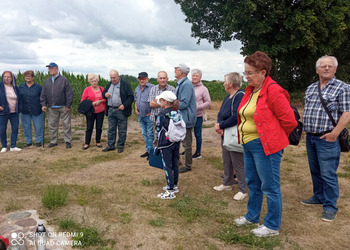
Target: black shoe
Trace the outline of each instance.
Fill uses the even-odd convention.
[[[102,152],[106,152],[115,150],[115,148],[109,147],[107,146],[106,148],[102,150]]]
[[[26,144],[25,148],[28,148],[32,146],[31,142],[30,144]]]
[[[122,153],[124,150],[124,148],[118,148],[118,153]]]
[[[37,144],[36,142],[36,147],[41,147],[43,145],[41,144],[43,143],[39,142]]]
[[[192,170],[186,167],[183,167],[179,169],[179,173],[184,173]]]
[[[57,143],[51,143],[47,146],[50,148],[57,146]]]
[[[102,145],[101,144],[97,144],[95,145],[99,148],[102,148]]]
[[[149,153],[147,152],[146,152],[143,154],[139,156],[143,158],[144,157],[149,157]]]
[[[193,159],[197,159],[202,158],[201,154],[197,153],[193,154],[192,157]]]
[[[72,148],[72,144],[68,142],[66,142],[66,147],[67,149]]]
[[[85,150],[89,148],[89,144],[88,146],[84,146],[83,145],[82,150]]]

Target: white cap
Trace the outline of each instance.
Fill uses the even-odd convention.
[[[180,64],[174,68],[179,68],[184,72],[182,73],[188,74],[190,72],[190,68],[186,65],[182,63]]]
[[[163,91],[160,95],[156,97],[157,100],[162,99],[163,99],[170,102],[174,102],[177,98],[175,94],[171,91]]]

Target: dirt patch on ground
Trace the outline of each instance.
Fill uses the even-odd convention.
[[[179,185],[180,192],[175,200],[165,201],[156,198],[165,184],[164,174],[161,170],[150,167],[145,159],[139,156],[145,152],[145,148],[139,125],[134,116],[129,119],[127,142],[124,153],[119,154],[115,151],[104,153],[92,143],[88,150],[80,150],[84,143],[85,123],[83,117],[73,118],[73,149],[66,149],[62,140],[57,147],[51,149],[31,148],[18,153],[11,152],[0,155],[0,192],[2,201],[0,205],[0,215],[16,210],[35,209],[50,223],[57,224],[61,218],[71,218],[81,223],[96,227],[101,231],[105,231],[104,237],[116,240],[115,249],[244,249],[241,245],[227,245],[216,237],[226,223],[232,223],[233,219],[246,213],[246,201],[238,202],[233,200],[233,195],[238,191],[236,186],[232,192],[215,192],[213,186],[221,184],[222,169],[220,139],[213,128],[221,102],[214,102],[207,112],[208,120],[204,122],[202,159],[193,160],[193,171],[180,175]],[[299,201],[312,195],[312,184],[307,162],[304,139],[298,147],[290,146],[286,148],[281,167],[281,178],[283,201],[283,217],[280,237],[282,248],[329,249],[346,249],[350,243],[349,237],[350,227],[348,223],[350,216],[349,178],[340,178],[339,214],[333,223],[321,222],[322,207],[304,207]],[[61,208],[50,210],[44,208],[41,202],[41,193],[45,186],[53,184],[68,185],[70,193],[67,205]],[[350,162],[348,154],[343,154],[338,172],[346,172]],[[183,214],[189,210],[199,214],[190,222]],[[107,121],[105,118],[102,144],[106,147],[107,135]],[[176,199],[193,205],[181,210],[182,203],[176,203]],[[162,226],[153,226],[152,221],[164,221]],[[266,213],[266,201],[263,202],[262,218]]]

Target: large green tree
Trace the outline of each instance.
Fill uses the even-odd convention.
[[[321,56],[326,54],[336,56],[339,60],[337,78],[349,81],[349,69],[350,48],[349,44],[350,14],[350,0],[344,0],[225,0],[174,0],[181,8],[186,17],[185,21],[192,24],[192,36],[198,38],[198,43],[203,39],[208,40],[216,49],[220,48],[222,42],[236,39],[242,42],[241,55],[249,55],[258,50],[266,52],[274,61],[275,68],[274,77],[279,83],[291,91],[305,89],[310,83],[316,79],[315,68],[315,62]]]

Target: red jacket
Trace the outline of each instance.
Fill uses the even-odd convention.
[[[294,112],[290,106],[290,97],[287,91],[280,86],[269,76],[267,76],[264,82],[258,97],[254,119],[257,129],[264,151],[265,155],[274,154],[289,145],[288,135],[289,135],[297,125],[295,118]],[[245,93],[238,108],[238,111],[247,103],[250,97],[253,87],[249,86],[245,89]],[[238,126],[242,122],[238,113]],[[238,131],[239,133],[243,131]]]

